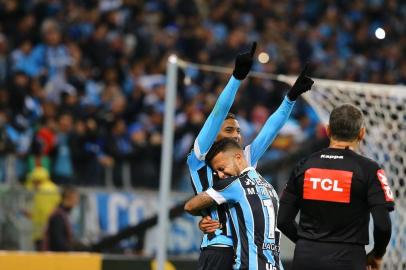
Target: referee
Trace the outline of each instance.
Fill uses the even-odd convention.
[[[290,239],[296,243],[292,270],[304,269],[309,270],[340,270],[344,269],[351,270],[380,269],[381,263],[391,236],[391,222],[389,214],[394,208],[394,200],[383,169],[375,162],[355,152],[360,141],[364,138],[365,132],[363,114],[356,106],[345,104],[336,108],[331,112],[327,132],[330,139],[329,147],[313,154],[300,162],[293,171],[281,198],[278,219],[278,228]],[[370,214],[372,214],[374,225],[374,249],[366,256],[364,245],[368,244],[368,229]],[[300,209],[300,216],[299,225],[295,221],[295,217]]]

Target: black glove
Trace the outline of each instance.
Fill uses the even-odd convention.
[[[288,98],[292,101],[296,100],[298,96],[307,91],[310,90],[314,82],[311,78],[307,76],[307,73],[309,64],[306,64],[304,68],[296,80],[294,84],[287,94]]]
[[[241,80],[245,79],[249,72],[252,66],[253,62],[253,58],[256,48],[257,43],[253,41],[252,46],[250,52],[247,52],[240,54],[236,57],[234,70],[233,71],[233,75],[236,79]]]

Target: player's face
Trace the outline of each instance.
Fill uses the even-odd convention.
[[[242,140],[240,127],[238,121],[234,119],[226,119],[223,124],[220,131],[217,136],[216,141],[220,140],[224,138],[231,138],[238,142],[241,146]]]
[[[238,165],[238,161],[241,157],[239,153],[235,153],[234,151],[229,151],[231,152],[221,152],[214,157],[211,162],[211,165],[214,171],[216,172],[220,179],[224,179],[233,176],[238,176],[240,173],[240,169]]]

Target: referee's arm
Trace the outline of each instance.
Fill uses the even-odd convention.
[[[372,251],[376,258],[382,258],[386,252],[386,248],[390,240],[391,236],[391,221],[387,207],[383,205],[377,205],[372,208],[371,211],[374,227],[373,235],[374,237],[374,247]]]
[[[384,170],[379,167],[377,163],[373,171],[377,172],[371,176],[368,188],[368,203],[370,211],[372,215],[374,226],[373,237],[374,235],[374,248],[367,256],[367,266],[371,267],[371,269],[380,269],[382,262],[382,258],[386,252],[386,248],[390,240],[391,234],[391,222],[389,212],[394,210],[395,207],[393,194],[389,187],[387,178],[386,178]]]
[[[300,195],[296,187],[295,183],[295,172],[300,165],[300,162],[292,172],[281,197],[280,201],[280,205],[277,217],[277,226],[280,231],[288,237],[291,241],[295,243],[298,239],[298,224],[295,222],[295,218],[299,210],[299,206],[298,203]]]
[[[295,243],[298,239],[298,233],[297,231],[298,225],[295,221],[295,218],[299,210],[296,206],[291,200],[293,196],[285,190],[281,199],[279,211],[277,217],[277,226],[280,231],[288,237],[291,241]]]

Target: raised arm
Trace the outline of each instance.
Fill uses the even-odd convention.
[[[306,65],[300,74],[297,79],[280,106],[268,119],[265,124],[262,128],[259,133],[249,147],[250,159],[250,163],[253,165],[257,163],[260,158],[265,152],[271,144],[277,135],[280,130],[289,118],[297,97],[306,91],[310,90],[314,82],[311,78],[307,76],[308,66],[306,63]]]
[[[256,41],[252,45],[250,52],[240,54],[236,57],[233,75],[220,95],[212,111],[205,122],[194,143],[194,153],[199,160],[203,160],[206,154],[215,140],[217,135],[221,128],[221,126],[225,119],[231,107],[238,89],[242,81],[248,74],[252,66],[253,58],[256,48]]]

